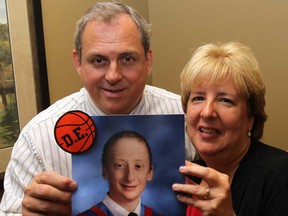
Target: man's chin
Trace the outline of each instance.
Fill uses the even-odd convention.
[[[125,111],[125,109],[121,107],[117,107],[113,106],[114,107],[107,107],[103,110],[106,114],[110,115],[123,114],[128,114],[131,112],[127,113],[129,112]]]

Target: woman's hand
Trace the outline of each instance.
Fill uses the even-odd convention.
[[[202,211],[203,216],[211,215],[216,216],[232,216],[236,215],[234,212],[232,202],[229,179],[228,175],[219,172],[213,169],[208,167],[204,167],[194,163],[186,162],[186,166],[181,166],[179,169],[180,173],[186,176],[192,175],[203,179],[200,185],[196,184],[187,177],[186,180],[186,184],[173,184],[172,189],[177,192],[179,192],[177,199],[185,204],[193,206],[197,208]]]

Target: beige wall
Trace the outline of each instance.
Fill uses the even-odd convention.
[[[85,11],[89,5],[93,4],[94,0],[87,0],[83,1],[75,0],[47,0],[41,1],[42,7],[42,11],[44,30],[45,47],[46,55],[48,76],[50,99],[52,103],[61,98],[79,89],[82,85],[77,73],[74,69],[72,61],[73,37],[75,28],[75,24],[78,19]]]
[[[222,40],[237,40],[252,47],[260,63],[267,85],[267,111],[269,119],[266,125],[264,141],[272,145],[288,150],[288,146],[285,135],[286,123],[288,119],[288,98],[286,94],[288,90],[288,27],[288,1],[253,0],[255,1],[245,0],[240,1],[222,0],[213,1],[209,0],[194,1],[188,0],[177,1],[173,0],[127,0],[122,2],[130,4],[149,20],[152,25],[152,46],[154,54],[154,62],[152,80],[153,85],[163,87],[176,93],[180,93],[179,75],[190,54],[191,50],[206,42]],[[95,0],[44,0],[42,4],[44,28],[50,95],[52,102],[80,88],[81,84],[72,64],[71,51],[73,47],[73,38],[75,22]]]

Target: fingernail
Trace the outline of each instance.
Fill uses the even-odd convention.
[[[173,190],[178,188],[178,183],[177,185],[176,183],[172,185],[172,188]]]
[[[187,168],[184,166],[180,166],[179,170],[182,171],[183,171]]]

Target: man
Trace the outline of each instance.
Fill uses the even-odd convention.
[[[77,183],[71,179],[71,155],[60,149],[54,140],[54,126],[59,117],[70,110],[81,110],[92,116],[98,115],[121,114],[142,115],[149,114],[183,114],[179,95],[158,88],[146,85],[146,81],[151,72],[152,62],[152,52],[150,48],[150,27],[140,15],[131,7],[118,3],[107,2],[95,4],[78,22],[75,37],[75,48],[72,53],[75,67],[85,87],[79,91],[58,101],[32,119],[24,128],[15,144],[9,164],[6,171],[4,183],[5,191],[0,206],[0,212],[15,215],[71,215],[71,202],[72,192],[77,188]],[[194,147],[187,141],[187,159],[194,157]]]
[[[129,213],[133,213],[139,216],[144,216],[161,215],[153,210],[153,209],[140,202],[140,197],[146,186],[147,181],[151,181],[153,177],[152,154],[151,150],[145,138],[140,134],[134,131],[124,130],[126,131],[120,131],[116,133],[105,143],[102,154],[102,175],[108,182],[109,186],[109,190],[103,201],[95,205],[77,216],[95,216],[99,215],[120,216],[127,216]]]

